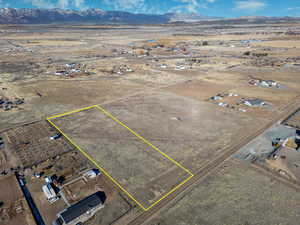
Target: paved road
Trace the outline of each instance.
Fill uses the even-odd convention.
[[[17,179],[25,197],[30,208],[34,218],[37,224],[38,225],[45,225],[45,224],[41,215],[30,193],[30,192],[26,186],[26,179],[21,176],[17,174],[16,175]]]

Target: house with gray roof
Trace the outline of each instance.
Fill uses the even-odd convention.
[[[104,204],[106,197],[104,192],[97,192],[92,195],[89,196],[75,204],[65,209],[59,213],[57,215],[57,219],[51,224],[56,225],[74,225],[81,224],[85,222],[95,215],[95,213],[104,207]]]

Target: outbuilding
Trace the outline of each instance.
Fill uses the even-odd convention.
[[[253,106],[251,107],[256,106],[262,106],[266,104],[263,100],[259,99],[248,99],[244,101],[244,104],[248,106]]]

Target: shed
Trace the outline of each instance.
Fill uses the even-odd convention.
[[[248,106],[261,106],[265,105],[265,102],[263,100],[259,99],[248,99],[244,101],[244,104]]]

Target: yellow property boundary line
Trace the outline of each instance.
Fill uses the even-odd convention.
[[[191,179],[194,175],[193,173],[192,173],[187,169],[175,160],[160,150],[143,137],[134,131],[115,117],[105,109],[101,106],[97,105],[87,107],[65,113],[57,115],[47,118],[47,121],[53,126],[72,144],[88,159],[97,167],[109,178],[125,193],[137,204],[145,211],[149,210],[150,209],[156,205],[161,201],[174,192]],[[50,120],[64,116],[70,115],[75,113],[87,110],[92,108],[96,108],[102,112],[104,114],[109,117],[113,120],[127,129],[133,134],[155,150],[171,161],[190,175],[187,179],[183,181],[162,197],[159,199],[154,203],[148,207],[146,208],[127,191],[101,166],[95,161],[91,155],[90,155],[85,151],[77,144],[56,125]]]

